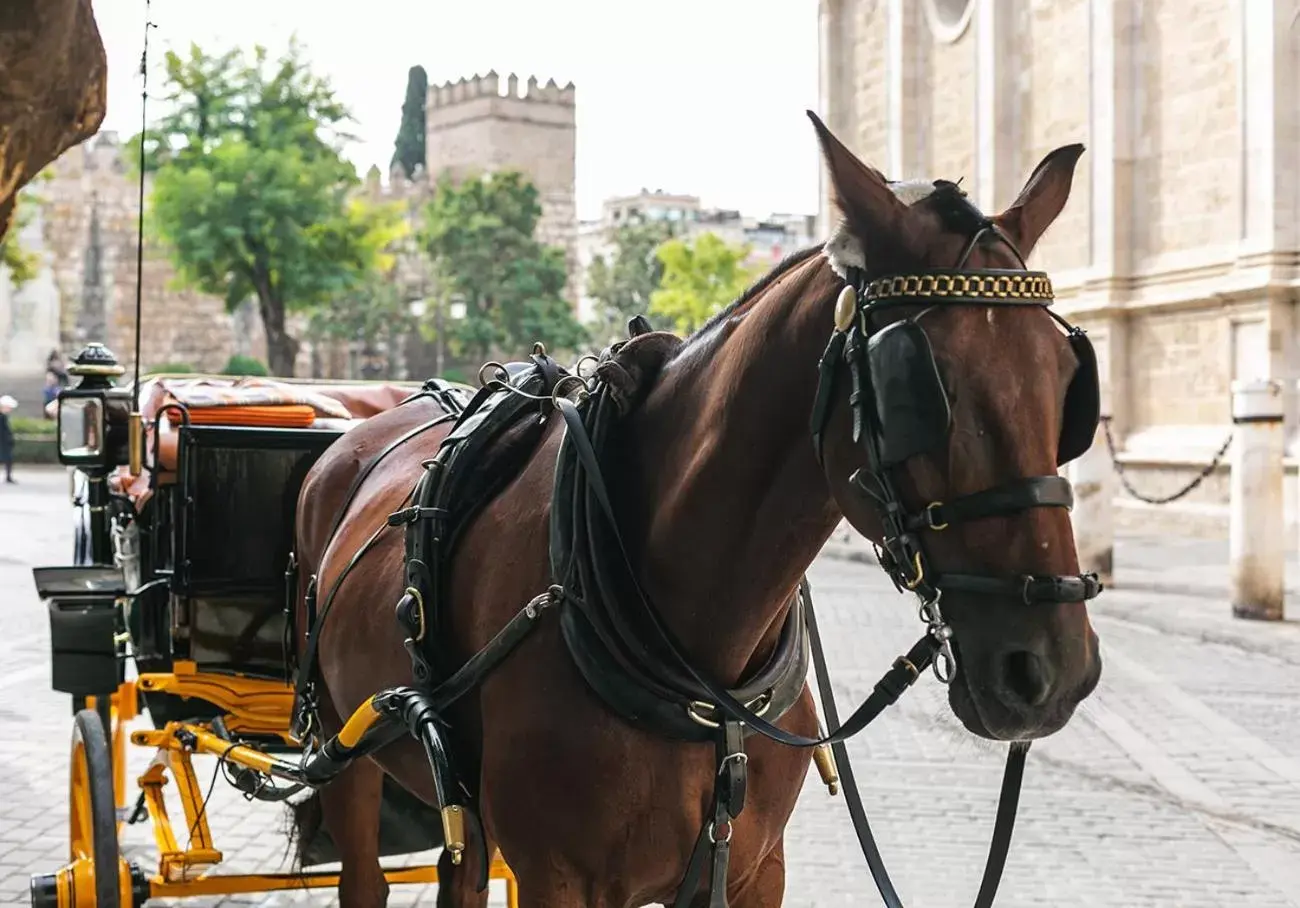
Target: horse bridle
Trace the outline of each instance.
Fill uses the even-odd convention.
[[[863,444],[869,462],[850,475],[850,483],[873,503],[883,529],[883,542],[875,546],[880,564],[900,591],[914,591],[920,600],[919,616],[936,642],[934,673],[945,684],[955,676],[956,661],[951,642],[952,633],[939,606],[944,590],[1012,597],[1027,604],[1084,602],[1097,596],[1103,588],[1096,574],[995,576],[958,573],[936,573],[931,570],[922,539],[924,532],[941,532],[956,523],[1017,513],[1032,507],[1073,507],[1073,496],[1069,480],[1056,475],[1026,477],[944,502],[931,502],[916,510],[906,507],[883,451],[886,438],[871,381],[866,349],[872,336],[871,318],[878,310],[905,305],[929,305],[911,323],[937,306],[1038,306],[1065,327],[1076,352],[1088,343],[1083,332],[1047,308],[1054,298],[1050,278],[1042,271],[963,268],[977,243],[986,233],[1006,244],[1024,269],[1024,259],[1009,238],[989,218],[978,212],[976,227],[954,268],[926,270],[871,279],[862,269],[850,269],[835,309],[835,330],[819,363],[819,380],[810,422],[816,454],[824,469],[823,440],[841,363],[849,369],[854,442]]]

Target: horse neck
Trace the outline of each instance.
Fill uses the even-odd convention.
[[[625,494],[632,524],[640,531],[641,575],[647,594],[699,666],[730,685],[767,656],[778,635],[794,589],[841,517],[815,458],[808,425],[816,389],[817,363],[831,332],[835,278],[820,254],[798,263],[727,316],[689,341],[667,366],[642,408],[631,418],[624,460],[635,465]]]

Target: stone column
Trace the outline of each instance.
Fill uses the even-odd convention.
[[[1014,0],[981,0],[975,9],[976,67],[976,167],[975,194],[977,205],[986,212],[995,212],[1011,203],[1020,188],[1023,165],[1019,151],[1021,145],[1018,127],[1019,74],[1021,69],[1016,32],[1016,10]]]
[[[1294,337],[1291,257],[1300,247],[1300,78],[1300,25],[1296,0],[1248,0],[1241,5],[1238,72],[1241,143],[1238,268],[1258,269],[1265,279],[1264,301],[1268,324],[1268,375],[1283,382],[1288,432],[1294,436],[1300,417],[1300,401],[1294,391],[1294,380],[1300,376],[1300,353]]]
[[[1111,431],[1119,448],[1132,428],[1128,358],[1128,321],[1124,312],[1133,272],[1134,220],[1144,200],[1134,189],[1143,146],[1142,123],[1147,107],[1139,65],[1146,51],[1142,44],[1141,6],[1124,0],[1094,0],[1090,5],[1090,140],[1083,164],[1091,169],[1090,267],[1084,290],[1091,303],[1085,324],[1097,348],[1102,392],[1110,399]]]
[[[1113,586],[1114,506],[1118,483],[1106,438],[1106,422],[1112,416],[1108,396],[1103,394],[1101,414],[1102,421],[1097,428],[1092,446],[1081,456],[1066,466],[1066,476],[1072,484],[1075,502],[1071,516],[1080,570],[1086,572],[1095,572],[1107,587]]]
[[[843,40],[840,27],[842,23],[841,0],[820,0],[818,9],[819,27],[819,106],[818,113],[833,132],[839,135],[844,117],[842,111],[845,102],[842,75]],[[819,157],[818,164],[819,186],[819,202],[816,227],[817,237],[828,237],[831,230],[831,192],[827,172]]]
[[[906,0],[888,0],[887,12],[888,94],[888,136],[889,146],[887,178],[895,180],[930,177],[929,112],[927,65],[933,40],[920,3]]]
[[[1241,618],[1279,621],[1283,617],[1285,554],[1283,480],[1283,387],[1277,380],[1234,381],[1232,385],[1234,434],[1231,466],[1229,544],[1233,616]]]

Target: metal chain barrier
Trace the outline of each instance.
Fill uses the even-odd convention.
[[[1119,460],[1110,429],[1110,417],[1103,417],[1102,422],[1111,459],[1114,468],[1124,489],[1134,498],[1145,503],[1156,505],[1171,503],[1187,495],[1195,489],[1219,466],[1230,447],[1235,433],[1230,432],[1226,440],[1207,466],[1183,488],[1167,496],[1156,497],[1146,496],[1137,491],[1130,483],[1124,472],[1124,467]]]

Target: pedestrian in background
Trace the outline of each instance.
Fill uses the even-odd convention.
[[[2,395],[0,399],[0,463],[4,465],[6,483],[15,484],[12,474],[15,438],[9,415],[17,406],[17,401],[9,395]]]
[[[50,404],[57,399],[59,394],[62,389],[62,384],[56,372],[51,370],[46,372],[45,377],[45,385],[43,389],[43,405],[46,418],[50,419],[54,418]]]
[[[60,387],[65,387],[69,382],[69,378],[63,358],[57,349],[51,351],[47,358],[46,368],[48,372],[53,373]]]

